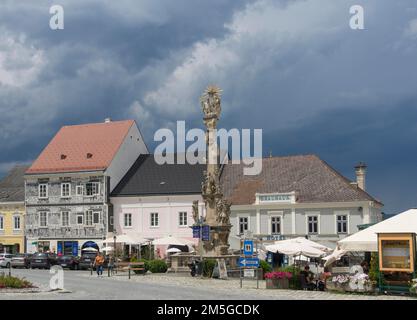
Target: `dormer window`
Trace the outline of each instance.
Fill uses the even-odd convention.
[[[87,159],[89,159],[93,157],[93,154],[91,153],[87,153]]]
[[[67,158],[67,155],[63,154],[60,155],[61,160],[63,160]]]

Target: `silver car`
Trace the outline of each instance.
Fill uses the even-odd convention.
[[[11,267],[14,268],[30,268],[30,261],[32,254],[19,253],[14,255],[11,260]]]
[[[9,268],[11,265],[11,260],[13,256],[12,254],[6,253],[1,253],[0,256],[0,267],[3,268]]]

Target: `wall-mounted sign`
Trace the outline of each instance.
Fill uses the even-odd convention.
[[[194,226],[192,227],[193,233],[193,238],[200,238],[200,233],[201,229],[200,226]]]
[[[205,241],[210,241],[210,226],[208,225],[203,225],[202,228],[202,240]]]
[[[254,244],[253,240],[244,240],[243,245],[243,252],[245,256],[252,256],[254,251],[254,247],[253,249]]]
[[[415,234],[378,234],[379,267],[381,271],[414,272],[415,266]]]

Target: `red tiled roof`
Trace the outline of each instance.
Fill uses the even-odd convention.
[[[41,173],[70,172],[97,170],[105,170],[110,164],[117,152],[129,130],[134,123],[134,119],[124,121],[113,121],[100,123],[66,126],[62,127],[27,171],[26,174]]]

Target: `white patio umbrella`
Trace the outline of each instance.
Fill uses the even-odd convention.
[[[107,246],[100,249],[103,251],[113,251],[113,247]]]
[[[181,252],[181,250],[177,248],[173,247],[175,248],[171,248],[165,251],[168,253],[176,253]]]
[[[303,241],[296,241],[300,238],[294,239],[288,239],[293,241],[284,240],[275,242],[275,244],[265,246],[265,249],[271,252],[275,252],[291,256],[298,256],[303,255],[309,257],[320,257],[325,255],[325,251],[311,246],[310,244]]]
[[[152,242],[153,245],[177,245],[182,246],[194,244],[194,242],[193,241],[182,238],[178,238],[170,236],[166,237],[165,237],[154,240]]]
[[[347,251],[343,250],[338,247],[330,254],[322,259],[326,261],[324,265],[325,266],[327,266],[333,263],[334,261],[339,260],[340,260],[341,257],[347,253]]]
[[[95,248],[91,247],[87,247],[82,249],[84,251],[93,251],[95,252],[99,251]]]

